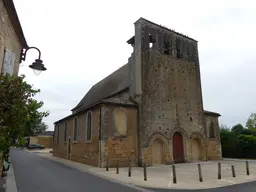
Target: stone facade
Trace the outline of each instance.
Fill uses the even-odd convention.
[[[19,64],[20,54],[22,49],[27,47],[27,46],[19,21],[18,22],[18,17],[13,4],[12,0],[0,0],[0,72],[2,72],[3,64],[4,53],[5,49],[6,49],[13,54],[14,54],[15,60],[13,68],[13,72],[14,74],[18,74],[19,68]]]
[[[205,126],[207,130],[206,132],[207,136],[207,144],[206,142],[207,150],[207,156],[209,160],[218,160],[222,157],[221,144],[220,131],[219,127],[218,116],[217,116],[213,114],[205,113],[205,118],[206,126]]]
[[[144,19],[139,19],[135,24],[135,36],[128,41],[134,48],[134,52],[129,60],[131,67],[131,95],[137,102],[139,106],[140,116],[140,126],[138,127],[140,131],[140,147],[141,149],[139,162],[144,163],[152,164],[155,158],[159,160],[159,163],[175,162],[175,152],[179,150],[173,140],[174,133],[177,132],[181,134],[182,140],[181,144],[184,151],[184,156],[181,161],[202,160],[207,160],[207,151],[206,146],[212,151],[212,144],[206,145],[207,139],[204,115],[198,54],[197,41],[153,23]],[[162,149],[162,154],[151,154],[155,138]],[[214,139],[220,136],[217,130]],[[216,127],[217,122],[214,121]]]
[[[137,158],[136,160],[137,152],[137,112],[136,108],[132,107],[125,107],[116,105],[103,105],[101,108],[102,112],[103,122],[102,130],[104,130],[101,140],[101,167],[105,166],[108,159],[108,166],[115,166],[118,160],[120,166],[127,166],[129,162],[129,159],[131,159],[133,165],[137,165]]]
[[[115,166],[118,160],[120,166],[127,166],[130,159],[134,166],[146,164],[150,165],[159,164],[166,164],[193,161],[199,161],[211,159],[220,159],[221,155],[220,134],[218,122],[219,114],[207,111],[204,111],[203,104],[197,41],[193,39],[158,25],[142,18],[135,22],[135,36],[126,41],[134,47],[133,52],[128,60],[128,63],[92,87],[84,97],[72,111],[72,115],[70,117],[74,118],[78,113],[82,113],[94,106],[98,109],[98,119],[93,121],[98,121],[98,127],[93,127],[99,134],[97,135],[98,145],[94,149],[98,156],[97,166],[105,167],[107,162],[109,166]],[[66,146],[62,147],[55,151],[54,154],[64,156],[61,151]],[[64,120],[59,120],[55,124],[56,126]]]
[[[55,125],[55,133],[53,149],[53,155],[73,160],[79,162],[96,166],[98,166],[99,162],[99,120],[100,108],[98,107],[92,109],[70,117],[60,122]],[[86,140],[87,132],[86,133],[87,125],[87,116],[89,112],[92,114],[92,135],[90,141]],[[78,140],[74,141],[74,121],[77,117],[77,129],[78,127],[77,135],[77,139]],[[65,122],[66,124],[66,142],[65,139]],[[70,153],[68,152],[69,144],[70,142],[70,148]],[[70,137],[70,141],[69,143],[69,139]]]

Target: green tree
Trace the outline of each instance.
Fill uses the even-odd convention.
[[[220,130],[229,130],[230,128],[226,125],[222,124],[219,126]]]
[[[240,153],[241,150],[239,146],[238,139],[238,135],[234,132],[227,128],[222,128],[220,131],[221,141],[222,149],[222,153],[223,157],[237,157]]]
[[[48,112],[44,112],[40,113],[38,110],[43,104],[42,102],[38,102],[33,98],[40,90],[33,89],[31,85],[24,81],[25,76],[11,76],[8,74],[4,75],[0,75],[0,152],[2,152],[5,157],[8,156],[10,146],[23,144],[24,140],[24,133],[28,130],[27,125],[34,121],[34,115],[42,118],[48,115]]]
[[[238,136],[238,139],[239,145],[242,150],[242,151],[239,157],[248,158],[255,158],[256,156],[255,152],[256,142],[256,137],[252,135],[246,135],[242,134]]]
[[[40,133],[46,129],[48,128],[43,125],[42,124],[42,119],[50,114],[48,113],[50,112],[39,112],[39,110],[43,105],[43,101],[39,102],[33,99],[30,99],[27,106],[28,113],[27,114],[27,120],[26,125],[25,136],[32,136],[36,134]]]
[[[238,135],[243,133],[244,129],[243,125],[239,124],[237,124],[233,126],[231,130],[237,134]]]
[[[251,113],[246,123],[246,127],[249,129],[256,128],[256,113]]]
[[[34,135],[40,134],[46,132],[48,128],[48,124],[47,126],[44,122],[40,122],[40,123],[35,126],[37,127],[34,127],[33,132],[34,130]]]

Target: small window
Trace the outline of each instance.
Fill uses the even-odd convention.
[[[87,117],[87,121],[86,121],[87,123],[86,126],[87,124],[86,129],[86,139],[87,141],[91,141],[92,137],[92,112],[88,112]]]
[[[191,45],[189,42],[187,45],[187,57],[188,61],[192,61],[192,56],[191,49]]]
[[[215,134],[214,125],[212,121],[209,127],[209,138],[214,138],[215,136]]]
[[[179,39],[176,39],[176,54],[177,58],[181,58],[181,43]]]
[[[65,122],[64,125],[64,142],[67,142],[67,122]]]
[[[163,53],[167,55],[171,54],[170,53],[170,43],[166,41],[164,41],[163,48]]]
[[[5,48],[4,51],[4,55],[2,67],[2,72],[4,76],[6,73],[10,73],[8,74],[13,75],[14,69],[15,59],[15,55],[11,52]]]
[[[153,38],[151,34],[149,34],[149,48],[152,48],[153,46],[153,42],[154,44]]]
[[[78,132],[77,121],[77,117],[75,117],[74,121],[74,125],[73,130],[74,128],[73,132],[74,136],[73,134],[73,141],[77,142],[75,141],[77,141]]]

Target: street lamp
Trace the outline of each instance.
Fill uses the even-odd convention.
[[[20,56],[20,64],[21,62],[26,60],[26,54],[29,49],[36,49],[39,53],[38,59],[35,59],[35,63],[34,61],[31,65],[28,66],[33,69],[35,75],[39,75],[42,71],[48,70],[44,67],[43,61],[41,59],[41,51],[36,47],[29,47],[25,49],[22,49]]]

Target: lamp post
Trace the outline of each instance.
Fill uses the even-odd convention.
[[[20,56],[20,64],[21,62],[26,60],[26,55],[28,50],[32,49],[36,49],[39,53],[38,59],[35,59],[35,63],[34,61],[31,65],[28,66],[32,69],[33,69],[35,75],[39,75],[42,71],[48,70],[44,67],[43,61],[41,59],[41,51],[36,47],[29,47],[25,49],[22,49]]]

